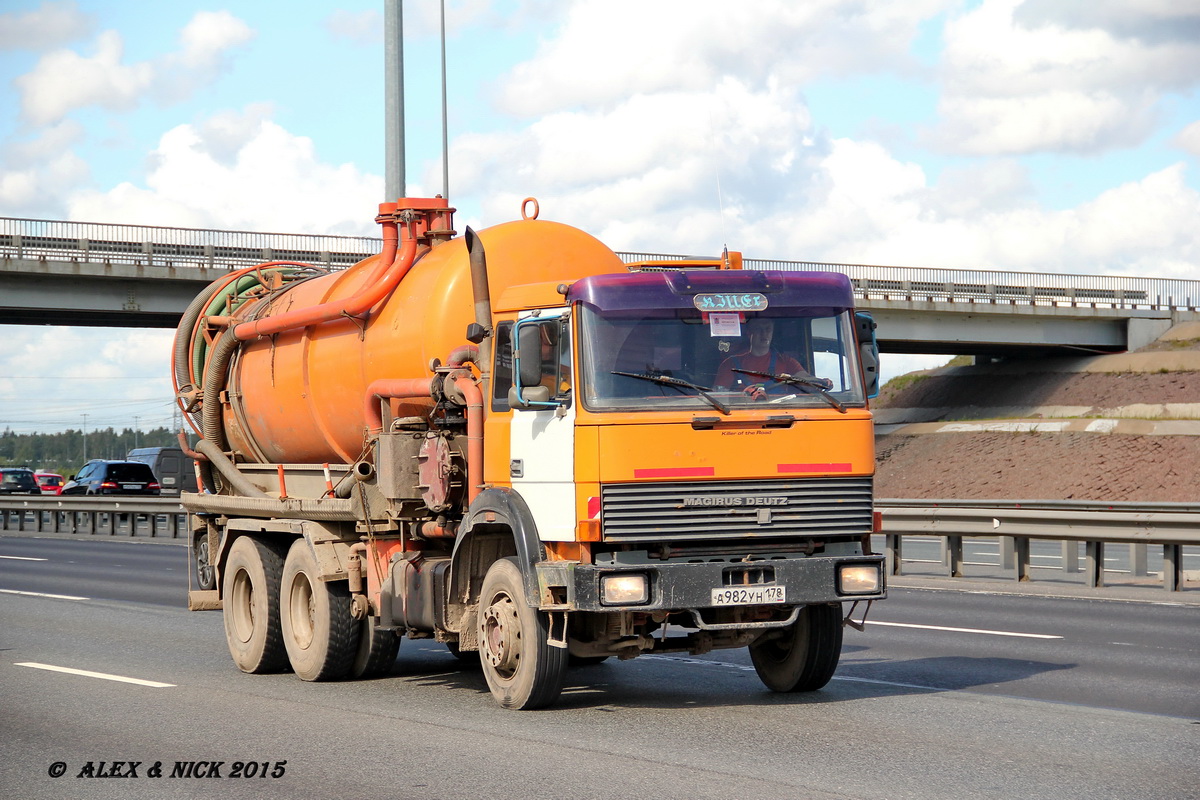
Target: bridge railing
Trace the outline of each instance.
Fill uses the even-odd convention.
[[[839,263],[745,258],[742,266],[747,269],[793,271],[837,271],[849,277],[858,298],[865,299],[1048,306],[1171,309],[1196,310],[1200,302],[1200,281],[1099,275],[1055,274],[1025,272],[883,266]],[[625,262],[648,260],[685,260],[695,256],[618,253]]]
[[[0,259],[54,260],[184,267],[236,268],[274,260],[299,261],[333,269],[344,268],[381,251],[382,242],[379,238],[255,232],[43,220],[0,217]],[[796,271],[835,271],[848,275],[860,299],[1112,308],[1184,309],[1195,312],[1200,304],[1200,280],[889,266],[767,259],[743,259],[743,266],[752,269]],[[645,260],[683,260],[694,256],[635,253],[617,253],[626,262]]]
[[[177,267],[238,268],[274,260],[297,261],[328,268],[344,268],[381,251],[381,240],[376,238],[299,234],[289,234],[7,218],[0,218],[0,258],[89,262]]]

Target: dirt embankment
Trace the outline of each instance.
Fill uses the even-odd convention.
[[[877,498],[949,499],[1035,499],[1165,502],[1200,502],[1200,420],[1194,422],[1196,435],[1131,435],[1106,432],[1034,433],[985,431],[904,433],[905,427],[877,437]],[[1200,404],[1200,368],[1164,369],[1158,357],[1164,349],[1200,351],[1200,342],[1193,340],[1166,345],[1158,343],[1121,361],[1089,359],[951,367],[908,376],[889,384],[874,405],[882,417],[904,418],[906,408],[919,418],[918,410],[941,409],[934,418],[945,420],[979,420],[995,409],[1016,409],[1016,417],[1045,418],[1039,409],[1091,418],[1130,408],[1140,417],[1146,407],[1171,405],[1175,418]],[[1105,364],[1120,364],[1119,371],[1106,371]]]
[[[1084,433],[1036,433],[978,433],[897,434],[877,437],[876,497],[885,498],[934,499],[1084,500],[1163,502],[1200,502],[1200,436],[1138,436]]]

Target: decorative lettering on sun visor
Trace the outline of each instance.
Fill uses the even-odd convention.
[[[702,293],[694,296],[693,301],[696,308],[703,312],[760,311],[765,310],[768,306],[767,298],[763,294],[757,293]]]

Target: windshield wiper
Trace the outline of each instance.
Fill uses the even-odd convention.
[[[727,415],[731,414],[731,409],[727,406],[708,394],[708,389],[678,378],[668,376],[644,373],[635,373],[619,371],[611,371],[611,374],[637,378],[664,385],[671,386],[682,392],[685,387],[693,390],[723,414]]]
[[[795,386],[801,389],[818,395],[841,413],[847,413],[845,406],[830,394],[833,384],[829,378],[818,378],[807,376],[794,376],[787,373],[773,374],[754,371],[737,368],[732,368],[733,372],[769,379],[790,386]]]

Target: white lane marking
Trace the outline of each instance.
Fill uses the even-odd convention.
[[[6,555],[0,555],[0,559],[18,560],[33,561],[47,561],[47,558],[27,557],[10,556]]]
[[[53,594],[24,591],[5,589],[0,589],[0,593],[37,597],[56,599],[75,600],[88,600],[88,597]]]
[[[18,662],[14,665],[50,671],[127,683],[154,688],[167,688],[176,686],[172,684],[104,673],[83,670],[33,662]]]
[[[1004,631],[937,626],[875,621],[867,620],[866,625],[897,627],[948,632],[980,634],[1013,637],[1051,640],[1064,638],[1063,636]]]
[[[667,661],[711,667],[720,667],[749,672],[755,672],[755,667],[748,665],[734,664],[729,662],[714,660],[708,660],[676,656],[658,655],[642,655],[640,659]],[[862,683],[931,691],[948,691],[937,687],[874,679],[836,675],[831,680],[838,681]]]

